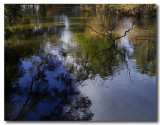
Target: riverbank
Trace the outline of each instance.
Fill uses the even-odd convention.
[[[107,5],[107,8],[110,12],[115,13],[119,15],[131,16],[140,17],[155,17],[156,15],[156,5],[154,4],[124,4],[126,5],[122,4],[109,4],[111,5]]]
[[[83,6],[87,11],[87,9],[89,10],[93,9],[91,10],[98,10],[99,7],[101,7],[99,8],[105,12],[113,14],[120,16],[133,16],[138,18],[143,17],[156,17],[156,4],[105,4],[93,5],[95,4],[91,5],[91,4],[89,5],[83,5]]]

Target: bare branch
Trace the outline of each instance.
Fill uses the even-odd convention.
[[[121,38],[126,36],[126,34],[132,30],[134,25],[134,23],[131,28],[126,31],[125,31],[124,35],[120,36],[115,38],[115,40],[117,40]]]
[[[103,34],[99,32],[98,32],[95,30],[90,26],[86,25],[87,26],[84,26],[89,28],[96,33],[105,37],[105,34]]]

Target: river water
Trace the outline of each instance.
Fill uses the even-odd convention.
[[[134,29],[129,32],[126,36],[116,41],[116,46],[121,52],[125,53],[127,62],[127,64],[123,59],[122,55],[118,54],[115,55],[114,50],[108,51],[100,51],[108,48],[112,45],[111,41],[105,39],[89,29],[90,28],[83,29],[84,20],[87,19],[87,25],[91,26],[97,31],[101,31],[104,29],[99,24],[99,16],[96,12],[87,10],[80,6],[48,5],[38,5],[36,10],[29,10],[22,6],[21,12],[23,15],[21,22],[14,25],[5,25],[5,39],[8,43],[5,47],[5,120],[23,120],[28,121],[51,120],[55,121],[60,120],[111,121],[154,121],[157,119],[156,74],[156,19],[141,18],[137,19],[133,17],[119,17],[107,14],[104,18],[106,27],[111,28],[115,20],[117,21],[116,26],[112,33],[116,36],[121,36],[131,25],[135,24]]]

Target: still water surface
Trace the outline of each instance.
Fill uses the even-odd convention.
[[[114,121],[155,121],[157,117],[156,112],[156,24],[155,20],[143,19],[136,19],[132,17],[120,17],[108,15],[105,18],[106,24],[109,28],[113,24],[113,20],[117,20],[116,28],[113,33],[117,36],[123,35],[125,30],[134,22],[135,26],[133,30],[124,37],[117,41],[116,47],[124,53],[126,54],[126,59],[128,62],[128,68],[119,54],[114,56],[112,52],[103,51],[97,54],[96,52],[111,47],[111,41],[107,41],[88,29],[83,29],[83,19],[88,17],[87,24],[93,27],[98,31],[102,30],[98,22],[99,16],[95,13],[84,10],[82,7],[44,5],[40,5],[36,10],[26,10],[22,7],[23,19],[19,24],[10,26],[6,25],[5,28],[5,39],[10,43],[5,46],[5,120],[69,120]]]

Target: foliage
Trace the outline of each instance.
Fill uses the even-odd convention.
[[[111,12],[114,12],[120,15],[132,16],[132,15],[136,17],[149,16],[156,16],[156,5],[152,4],[117,4],[119,5],[115,4],[110,4],[112,5],[108,5],[108,9],[109,8]]]
[[[5,18],[5,25],[7,23],[11,23],[12,24],[17,22],[17,20],[18,22],[21,16],[21,10],[20,12],[21,8],[19,4],[5,4],[5,9],[4,10],[5,16],[4,20]]]
[[[93,10],[93,9],[97,10],[98,7],[101,6],[101,10],[104,10],[106,13],[109,12],[113,14],[119,15],[122,16],[134,16],[139,18],[140,17],[146,17],[144,16],[155,17],[156,15],[156,5],[154,4],[99,4],[99,5],[97,4],[95,5],[83,5],[86,10]]]

